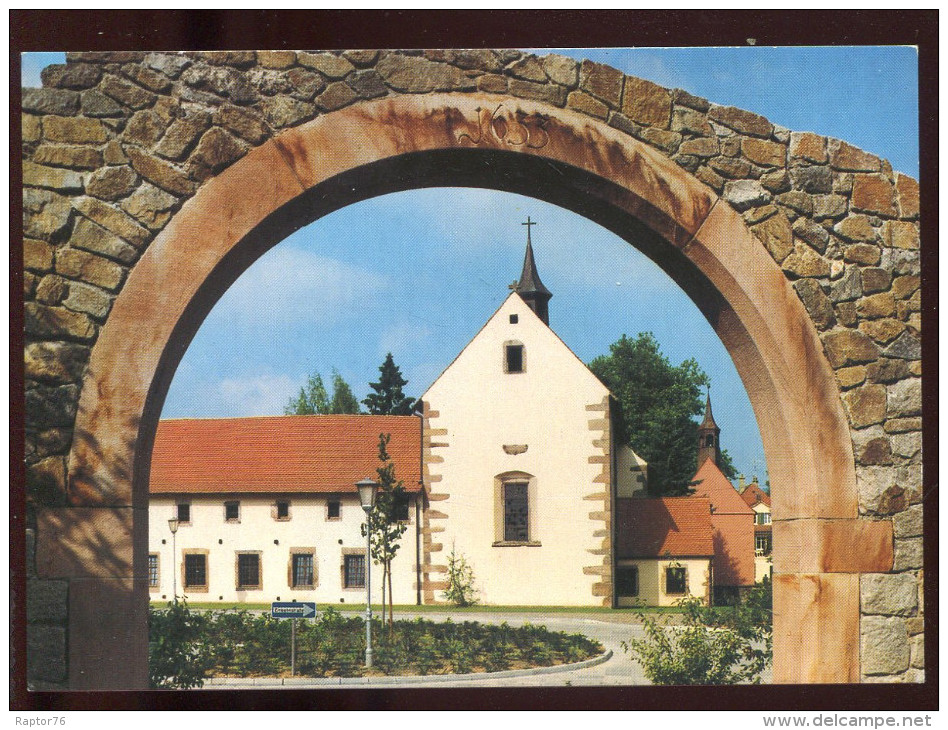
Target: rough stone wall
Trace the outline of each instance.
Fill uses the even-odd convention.
[[[152,53],[116,52],[67,54],[67,63],[44,70],[42,88],[23,91],[24,266],[27,490],[29,505],[61,505],[67,503],[66,468],[82,375],[93,344],[128,273],[149,243],[202,183],[281,130],[362,100],[395,94],[483,91],[539,101],[585,113],[659,150],[715,190],[741,214],[792,283],[813,320],[837,377],[852,429],[859,493],[859,512],[866,519],[893,519],[895,533],[894,572],[862,576],[862,673],[868,681],[919,681],[923,676],[920,287],[918,182],[892,170],[888,162],[839,140],[786,130],[751,112],[719,106],[679,89],[670,90],[599,64],[552,55],[540,58],[510,50]],[[29,642],[43,681],[60,681],[64,639],[53,631],[67,611],[65,592],[58,583],[33,578],[30,591],[59,608],[45,615],[31,609]]]

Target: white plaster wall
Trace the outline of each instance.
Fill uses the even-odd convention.
[[[584,566],[602,565],[603,555],[594,554],[608,538],[592,534],[605,529],[604,522],[591,519],[589,513],[604,510],[602,499],[583,499],[590,495],[608,493],[611,485],[593,483],[603,470],[603,463],[590,463],[590,457],[604,455],[603,449],[592,444],[603,432],[590,430],[588,421],[609,417],[607,412],[586,410],[587,405],[602,403],[609,391],[517,295],[513,293],[423,397],[439,415],[429,422],[432,429],[447,429],[447,435],[433,435],[432,442],[449,444],[446,448],[433,447],[433,454],[445,461],[431,464],[431,471],[443,478],[432,485],[432,493],[447,493],[449,498],[432,504],[448,518],[431,522],[446,529],[437,538],[444,551],[431,557],[434,564],[444,564],[453,544],[473,567],[482,602],[489,604],[531,605],[602,605],[602,596],[593,596],[592,587],[601,576],[583,573]],[[541,546],[494,547],[503,513],[495,501],[495,476],[510,471],[526,472],[536,478],[535,498],[530,503],[530,538]],[[524,343],[526,372],[512,375],[504,372],[504,344],[512,339]],[[503,452],[503,445],[527,445],[527,452],[513,455]],[[516,325],[509,322],[511,313],[519,316]]]
[[[680,594],[668,595],[663,590],[665,569],[669,567],[686,567],[687,595],[698,597],[706,602],[708,598],[708,589],[710,566],[710,559],[692,558],[688,559],[666,560],[656,559],[620,560],[619,565],[638,565],[639,591],[637,599],[650,606],[673,606],[685,596]],[[635,604],[635,599],[621,599],[620,605],[631,606]]]
[[[620,498],[635,497],[642,498],[647,497],[647,463],[640,457],[627,445],[621,444],[616,449],[616,496]]]
[[[274,601],[314,601],[322,603],[365,605],[365,588],[344,589],[341,570],[343,549],[365,550],[365,539],[360,532],[365,517],[356,494],[344,497],[333,495],[197,495],[180,499],[191,503],[191,525],[180,525],[176,536],[177,560],[177,593],[192,602],[237,602],[268,603]],[[159,553],[160,587],[150,592],[151,600],[169,600],[173,597],[172,539],[167,520],[175,515],[178,499],[168,496],[152,496],[149,508],[149,553]],[[395,604],[416,604],[415,558],[416,528],[413,499],[409,509],[410,521],[393,564],[393,589]],[[208,592],[187,592],[183,590],[182,554],[192,548],[208,550]],[[290,587],[290,555],[293,548],[315,548],[314,566],[317,572],[317,584],[312,591]],[[243,551],[261,551],[262,588],[258,590],[236,590],[236,554]],[[225,522],[224,501],[240,500],[240,523]],[[372,565],[372,601],[381,601],[381,566]],[[277,499],[290,501],[290,520],[277,522],[273,516]],[[342,501],[340,520],[327,520],[327,503],[331,498]]]
[[[755,556],[755,581],[759,583],[766,577],[771,579],[772,575],[772,556]]]

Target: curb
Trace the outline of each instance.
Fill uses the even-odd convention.
[[[486,679],[497,679],[552,674],[580,670],[599,665],[612,658],[614,652],[610,649],[603,654],[581,662],[536,668],[465,674],[417,675],[366,677],[296,677],[286,678],[270,677],[248,678],[211,678],[204,684],[203,689],[230,689],[244,687],[309,687],[364,686],[385,686],[437,682],[469,681],[473,682]]]

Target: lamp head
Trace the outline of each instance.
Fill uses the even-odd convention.
[[[373,509],[379,484],[371,479],[364,479],[356,483],[362,507],[367,513]]]
[[[168,525],[171,532],[173,535],[177,532],[179,525],[179,520],[176,518],[172,518],[168,520]]]

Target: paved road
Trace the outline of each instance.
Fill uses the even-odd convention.
[[[210,689],[282,687],[286,688],[355,686],[362,687],[404,685],[413,687],[568,686],[604,686],[649,684],[640,668],[622,648],[621,643],[645,634],[633,615],[626,613],[602,614],[587,614],[465,613],[461,616],[447,612],[442,613],[426,612],[413,613],[401,611],[397,617],[412,619],[417,616],[434,621],[442,621],[450,617],[455,621],[463,620],[497,624],[507,621],[512,627],[530,623],[545,626],[552,631],[583,634],[600,642],[612,655],[607,661],[581,669],[519,672],[512,676],[510,672],[498,676],[489,674],[408,678],[341,678],[248,679],[214,680],[204,687]]]

